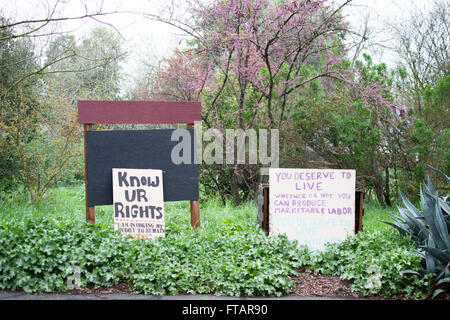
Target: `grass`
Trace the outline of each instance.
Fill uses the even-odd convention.
[[[38,208],[33,207],[29,202],[25,194],[7,194],[0,197],[0,218],[11,217],[17,218],[29,216],[37,216],[42,215],[56,217],[69,218],[78,221],[85,221],[85,192],[84,185],[75,185],[67,187],[59,187],[52,189],[50,193]],[[224,207],[219,199],[215,200],[203,201],[200,208],[202,229],[213,229],[217,230],[224,221],[231,218],[235,221],[256,221],[256,204],[252,203],[246,203],[237,208],[230,205]],[[165,202],[166,224],[176,223],[182,225],[190,225],[190,205],[189,201]],[[113,225],[113,206],[95,206],[95,216],[97,224],[108,225]]]
[[[27,196],[22,194],[7,194],[0,196],[0,217],[12,216],[17,217],[31,215],[41,215],[39,214],[65,217],[69,217],[74,220],[85,221],[85,192],[84,185],[74,185],[72,186],[54,188],[38,208],[34,208],[29,202]],[[257,208],[256,203],[250,202],[244,204],[237,208],[230,205],[224,207],[218,199],[214,200],[203,201],[200,206],[202,227],[211,227],[216,228],[227,219],[231,217],[234,219],[245,221],[246,220],[256,221]],[[364,204],[363,229],[369,231],[385,231],[392,228],[381,221],[392,221],[390,215],[397,213],[397,207],[383,207],[375,203],[370,202]],[[190,223],[190,208],[189,201],[181,201],[177,202],[165,202],[166,222],[176,221],[180,223]],[[96,206],[96,223],[111,225],[113,224],[113,206]]]
[[[368,202],[370,203],[364,203],[363,228],[363,230],[371,231],[372,232],[377,230],[381,232],[387,231],[388,230],[393,228],[381,221],[387,221],[392,222],[391,215],[397,215],[397,207],[383,207],[378,204]]]

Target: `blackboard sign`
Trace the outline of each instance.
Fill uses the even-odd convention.
[[[86,155],[88,183],[87,198],[88,206],[107,205],[113,204],[112,168],[153,169],[162,169],[164,184],[164,201],[198,200],[198,165],[194,163],[195,138],[193,129],[189,129],[191,140],[191,163],[174,164],[171,158],[172,150],[180,141],[171,141],[173,129],[161,129],[157,130],[131,130],[109,131],[86,131]]]
[[[315,169],[291,169],[269,168],[269,175],[270,192],[269,219],[271,235],[285,234],[288,238],[297,240],[300,245],[306,245],[313,250],[323,250],[326,242],[341,242],[349,235],[355,233],[355,188],[356,174],[355,170]]]

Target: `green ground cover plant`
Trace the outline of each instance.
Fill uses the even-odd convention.
[[[166,237],[149,241],[128,239],[113,231],[112,206],[96,207],[96,225],[86,224],[84,214],[84,186],[54,188],[48,199],[38,208],[29,205],[26,199],[16,195],[1,195],[0,200],[0,288],[30,292],[48,292],[67,289],[67,279],[70,275],[72,265],[79,267],[82,288],[91,285],[95,287],[110,286],[122,282],[129,282],[136,292],[150,294],[166,294],[189,293],[241,296],[260,296],[289,294],[295,284],[292,278],[302,268],[339,276],[353,282],[353,289],[366,294],[381,294],[388,297],[397,294],[405,294],[412,297],[423,298],[428,294],[430,279],[404,273],[405,270],[421,271],[420,256],[409,240],[378,220],[388,220],[394,211],[371,204],[365,206],[364,231],[339,244],[330,245],[327,251],[321,254],[314,254],[283,236],[269,238],[256,222],[257,204],[246,203],[238,207],[223,205],[219,199],[204,199],[201,210],[201,228],[197,230],[191,229],[189,221],[189,201],[166,203]]]
[[[213,201],[203,211],[201,230],[193,230],[189,223],[189,202],[167,203],[166,237],[150,241],[127,239],[112,230],[112,213],[108,215],[109,207],[99,207],[96,225],[86,224],[82,218],[82,208],[70,205],[76,202],[85,203],[79,199],[80,187],[56,189],[52,197],[65,195],[66,200],[47,203],[37,210],[23,202],[17,202],[15,210],[3,211],[0,220],[0,288],[30,292],[66,290],[70,266],[80,267],[81,286],[110,286],[119,282],[129,282],[136,292],[142,292],[147,294],[206,293],[229,295],[280,295],[289,291],[294,284],[291,277],[301,265],[301,257],[295,244],[284,237],[268,238],[255,222],[254,206],[250,204],[236,208],[217,206]],[[8,207],[9,200],[2,199],[1,208]],[[67,207],[67,214],[52,210]]]
[[[386,231],[365,231],[347,239],[340,244],[328,244],[328,249],[321,254],[313,257],[310,262],[310,268],[325,274],[332,274],[351,281],[353,290],[359,291],[365,295],[381,295],[389,297],[400,294],[416,298],[425,298],[429,289],[431,277],[421,277],[404,272],[408,270],[421,270],[421,259],[415,247],[411,246],[409,240],[394,231],[384,230]]]

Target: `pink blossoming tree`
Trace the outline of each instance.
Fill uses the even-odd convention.
[[[210,1],[188,0],[183,15],[176,15],[177,9],[184,7],[171,4],[161,15],[151,17],[177,27],[190,37],[190,51],[177,52],[174,60],[166,60],[168,66],[158,79],[175,84],[182,96],[202,101],[202,116],[203,124],[224,134],[226,128],[255,129],[262,128],[283,129],[289,124],[292,113],[298,105],[298,100],[312,82],[321,81],[327,89],[333,90],[336,80],[359,91],[368,108],[374,104],[387,106],[393,101],[384,99],[377,88],[382,88],[378,82],[365,87],[358,84],[358,69],[352,70],[350,63],[345,62],[348,46],[343,41],[348,30],[340,10],[352,1],[342,1],[338,4],[324,0],[271,1],[267,0],[214,0]],[[221,194],[231,194],[235,205],[246,198],[239,195],[239,188],[246,195],[256,190],[256,184],[261,181],[258,168],[247,163],[243,165],[222,166],[220,176],[225,176],[227,188]],[[157,97],[173,97],[173,88],[157,86],[154,89]],[[214,182],[211,188],[219,188],[225,181],[217,181],[217,170],[210,167],[205,170],[213,170],[208,179]],[[195,66],[189,75],[189,66]]]

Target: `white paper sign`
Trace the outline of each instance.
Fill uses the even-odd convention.
[[[300,245],[307,245],[309,249],[323,251],[326,242],[341,242],[349,235],[354,234],[355,222],[355,188],[356,174],[355,170],[315,169],[297,169],[269,168],[269,175],[269,230],[271,235],[285,234],[290,239],[296,239]]]
[[[113,191],[114,213],[114,230],[119,230],[122,234],[131,236],[135,238],[151,238],[165,236],[164,205],[162,170],[146,169],[127,169],[113,168]]]

